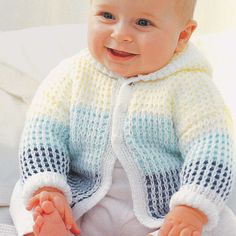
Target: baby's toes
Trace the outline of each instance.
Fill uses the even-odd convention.
[[[41,214],[37,212],[33,212],[33,219],[35,223],[37,219],[40,215],[41,217]]]
[[[34,236],[38,236],[40,232],[40,230],[38,226],[37,225],[33,225],[33,232]]]
[[[34,209],[33,213],[33,217],[34,223],[38,217],[41,216],[42,216],[43,212],[43,211],[40,206],[38,206]]]
[[[33,231],[35,235],[39,235],[41,228],[44,222],[44,218],[40,215],[35,219],[35,223],[33,227]]]
[[[56,210],[52,202],[50,201],[44,201],[41,206],[42,209],[45,214],[50,214]]]
[[[39,228],[43,225],[44,221],[43,215],[42,217],[41,215],[37,217],[35,221],[35,225],[39,226]]]
[[[43,212],[42,208],[41,208],[39,204],[36,208],[35,206],[34,212],[36,212],[40,214],[40,216]]]

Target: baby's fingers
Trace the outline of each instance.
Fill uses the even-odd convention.
[[[33,226],[33,231],[35,236],[39,235],[41,226],[43,225],[44,221],[43,217],[42,216],[38,216],[36,220],[35,219],[35,224]]]
[[[38,236],[40,232],[40,228],[36,225],[33,226],[33,231],[35,236]]]
[[[201,233],[198,231],[194,231],[192,235],[193,236],[201,236]]]
[[[74,234],[79,234],[80,232],[80,231],[73,217],[72,211],[70,207],[66,207],[65,210],[65,222],[66,228],[72,232]]]
[[[62,219],[64,220],[65,216],[65,203],[60,197],[56,196],[53,198],[53,202],[55,207],[58,211]]]
[[[69,230],[75,235],[79,235],[80,234],[80,230],[75,221],[74,220],[74,224],[73,222],[71,229]]]
[[[32,197],[29,201],[26,207],[27,210],[31,210],[37,206],[37,204],[38,206],[40,201],[39,200],[39,196],[37,195],[33,197]]]
[[[173,222],[168,220],[169,221],[165,221],[160,230],[158,236],[167,236],[173,227]]]
[[[67,228],[67,229],[71,229],[71,227],[73,223],[73,217],[71,209],[68,205],[66,208],[65,206],[64,213],[64,221]]]
[[[43,211],[42,211],[41,207],[37,206],[36,208],[35,206],[35,209],[33,213],[33,218],[35,222],[37,218],[37,217],[42,215]]]
[[[189,228],[185,228],[180,232],[180,236],[192,236],[192,230]]]
[[[49,192],[45,191],[42,191],[39,195],[39,197],[40,205],[44,204],[42,203],[49,200],[52,200]]]
[[[42,192],[32,197],[29,201],[26,207],[27,210],[31,210],[37,206],[37,205],[41,204],[45,201],[50,199],[50,194],[48,192],[44,191],[42,191]]]

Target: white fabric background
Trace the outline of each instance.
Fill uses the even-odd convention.
[[[44,25],[49,25],[75,23],[82,23],[86,22],[88,13],[90,0],[18,0],[0,0],[0,31],[3,31],[19,29]],[[214,32],[232,28],[232,26],[236,26],[236,0],[197,0],[198,2],[195,17],[199,24],[198,33]]]
[[[0,0],[0,31],[4,31],[13,30],[44,25],[70,24],[71,23],[83,23],[87,21],[87,15],[89,8],[89,0]]]

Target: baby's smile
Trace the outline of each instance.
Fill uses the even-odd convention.
[[[106,47],[108,53],[108,57],[112,59],[113,60],[126,61],[131,59],[137,56],[139,54],[136,54],[126,51],[117,50],[112,48]]]

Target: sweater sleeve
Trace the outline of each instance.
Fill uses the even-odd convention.
[[[174,121],[179,143],[180,151],[184,161],[180,176],[181,185],[179,191],[172,196],[170,203],[170,209],[177,205],[188,205],[192,207],[197,208],[204,212],[208,218],[208,222],[205,229],[210,230],[216,226],[220,212],[231,191],[234,177],[235,163],[234,164],[235,149],[233,141],[233,126],[229,111],[227,109],[219,92],[209,77],[205,75],[201,72],[197,72],[193,78],[189,77],[179,83],[175,93],[174,110]]]
[[[20,171],[21,181],[23,185],[23,198],[25,205],[37,189],[46,186],[55,187],[63,191],[69,202],[71,202],[71,191],[66,179],[69,169],[70,162],[68,146],[69,142],[69,116],[71,89],[71,85],[70,70],[73,64],[70,58],[62,61],[56,68],[52,70],[42,83],[37,91],[28,111],[26,120],[20,143],[19,153]]]

